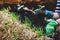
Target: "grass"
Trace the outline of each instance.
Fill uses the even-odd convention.
[[[19,17],[16,13],[12,12],[11,13],[12,17],[11,15],[13,22],[14,22],[20,19],[19,18]]]
[[[35,32],[29,27],[31,25],[30,21],[26,22],[27,25],[24,25],[19,22],[18,18],[14,13],[10,12],[9,11],[4,9],[4,11],[0,11],[0,19],[1,23],[0,21],[0,26],[4,28],[1,28],[5,30],[2,31],[3,35],[1,38],[1,40],[25,40],[23,39],[28,40],[32,40],[30,39],[35,40],[37,38],[39,39],[36,40],[40,39],[38,37],[35,38],[35,36],[37,36]],[[29,25],[29,23],[30,23],[30,24]],[[0,28],[0,30],[1,30],[1,29]],[[2,35],[2,34],[1,33],[1,35]]]
[[[43,34],[43,30],[44,29],[40,28],[36,30],[36,34],[39,36],[42,36]]]
[[[35,31],[38,36],[42,36],[43,34],[43,29],[42,28],[38,28],[34,26],[33,25],[33,29],[35,29]],[[23,23],[29,27],[31,27],[32,23],[26,16],[25,19],[25,23]]]
[[[38,4],[39,8],[40,9],[42,9],[46,6],[39,5]]]
[[[31,27],[32,23],[28,18],[29,17],[25,17],[25,22],[23,23],[29,27]]]
[[[41,39],[41,36],[43,36],[43,32],[43,29],[40,28],[38,29],[35,27],[31,29],[31,25],[32,25],[31,21],[27,18],[25,18],[25,23],[23,24],[21,24],[19,20],[19,16],[12,12],[9,12],[9,10],[4,9],[4,11],[0,11],[0,27],[4,27],[0,29],[0,30],[3,29],[5,30],[2,31],[3,35],[1,38],[1,40],[44,40],[44,38],[43,37]],[[35,31],[35,29],[36,29],[36,30]],[[1,35],[2,35],[2,34],[1,33]]]

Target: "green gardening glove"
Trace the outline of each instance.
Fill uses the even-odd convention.
[[[53,34],[54,32],[55,27],[58,25],[57,21],[53,19],[52,19],[50,23],[47,24],[46,29],[46,35],[48,36]]]

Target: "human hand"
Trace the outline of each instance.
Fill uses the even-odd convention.
[[[55,20],[59,23],[57,24],[60,24],[60,19]]]
[[[54,13],[53,18],[58,19],[59,17],[58,13]]]

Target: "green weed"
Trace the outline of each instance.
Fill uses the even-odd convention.
[[[43,30],[44,29],[40,28],[36,30],[36,34],[39,36],[42,36],[43,34]]]
[[[25,21],[24,24],[25,24],[29,27],[31,27],[32,23],[27,17],[25,17]]]

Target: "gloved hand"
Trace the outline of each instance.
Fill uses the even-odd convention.
[[[54,14],[53,15],[54,12],[46,10],[43,10],[37,9],[35,10],[34,10],[36,15],[41,15],[42,14],[46,15],[47,18],[52,18]]]
[[[46,10],[45,9],[45,14],[47,18],[52,18],[54,14],[54,12]]]
[[[46,29],[46,35],[48,36],[53,34],[56,26],[58,25],[58,22],[53,19],[52,19],[50,23],[47,24]]]

